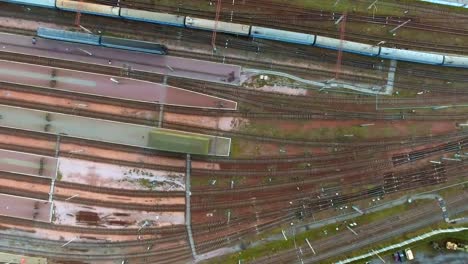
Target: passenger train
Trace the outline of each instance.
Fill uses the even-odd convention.
[[[168,53],[167,48],[163,45],[157,43],[135,40],[106,36],[102,36],[91,34],[79,32],[75,32],[55,29],[39,27],[37,30],[37,36],[44,38],[65,41],[86,44],[90,45],[101,46],[109,48],[122,49],[141,52],[161,55],[165,55]]]
[[[427,64],[444,66],[468,68],[468,56],[455,55],[382,47],[350,41],[345,41],[340,46],[340,40],[322,36],[249,25],[219,21],[217,27],[217,31],[242,36],[313,46],[336,50],[340,48],[344,51],[368,56]],[[164,13],[152,12],[124,7],[115,6],[66,0],[0,0],[6,2],[25,4],[76,12],[78,9],[82,13],[120,18],[174,26],[213,31],[215,26],[215,21],[187,16],[182,16]]]

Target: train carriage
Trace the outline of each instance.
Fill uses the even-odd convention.
[[[239,24],[219,21],[216,28],[218,32],[222,32],[229,33],[237,35],[249,36],[250,32],[250,25]],[[215,21],[211,20],[188,17],[187,15],[185,23],[186,27],[204,30],[214,30],[215,26]]]
[[[185,16],[182,16],[164,13],[154,12],[147,11],[127,8],[121,8],[120,12],[120,16],[127,19],[153,23],[169,25],[173,26],[184,27],[185,23]]]
[[[443,65],[445,66],[456,67],[468,68],[468,57],[449,55],[445,55],[445,60]]]
[[[315,41],[315,35],[307,34],[275,29],[268,28],[255,26],[252,26],[250,35],[255,38],[261,38],[265,39],[281,41],[286,42],[298,44],[309,45],[313,45]]]
[[[350,41],[342,41],[339,39],[276,29],[266,28],[241,24],[219,21],[216,26],[217,31],[235,35],[248,36],[286,42],[319,47],[337,50],[341,47],[343,51],[369,56],[376,56],[386,59],[392,59],[426,64],[439,65],[454,67],[468,68],[468,57],[463,55],[439,54],[428,52],[380,47],[372,45]],[[213,20],[194,18],[156,12],[152,12],[128,8],[120,8],[117,2],[113,1],[114,5],[106,5],[83,2],[79,0],[40,0],[0,0],[2,2],[7,2],[53,8],[55,7],[62,10],[86,13],[105,16],[116,17],[153,23],[170,25],[212,31],[217,23]]]
[[[7,0],[0,0],[0,2],[5,2],[21,4],[37,6],[41,7],[54,8],[55,8],[55,0]]]
[[[105,47],[115,48],[129,50],[142,52],[163,55],[167,54],[167,48],[163,45],[157,43],[135,40],[121,38],[102,36],[101,39],[101,45]]]
[[[79,43],[93,45],[100,45],[100,36],[86,33],[69,31],[47,28],[39,27],[37,30],[37,35],[40,37],[50,39]]]
[[[115,6],[111,6],[84,2],[65,0],[56,0],[56,7],[61,10],[77,12],[78,10],[82,13],[86,13],[96,15],[106,16],[113,17],[119,17],[120,7]]]
[[[440,54],[436,54],[418,51],[406,50],[391,48],[381,47],[380,58],[391,59],[413,62],[428,64],[438,65],[442,65],[444,62],[444,56]]]
[[[360,54],[370,56],[378,56],[380,51],[380,47],[356,42],[343,40],[342,44],[340,39],[338,39],[320,36],[316,36],[315,46],[320,47],[337,50],[341,47],[343,51],[347,52]]]

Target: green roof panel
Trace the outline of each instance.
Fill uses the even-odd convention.
[[[210,146],[210,139],[208,136],[196,135],[194,134],[168,130],[158,129],[159,130],[154,130],[149,133],[148,145],[149,147],[161,150],[174,152],[195,154],[204,155],[208,155]]]

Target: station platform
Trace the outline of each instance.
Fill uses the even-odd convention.
[[[23,63],[6,61],[0,60],[0,81],[5,82],[73,92],[87,94],[137,101],[188,107],[234,110],[237,108],[237,103],[233,101],[190,91],[171,86],[127,78],[117,77],[49,67]]]
[[[122,69],[130,67],[135,70],[161,74],[169,76],[174,76],[192,79],[236,85],[240,85],[240,77],[241,67],[237,65],[225,64],[165,55],[165,56],[108,48],[96,46],[37,38],[37,43],[33,46],[31,37],[4,33],[0,33],[0,50],[16,53],[27,54],[72,61],[79,61],[85,63],[110,66]],[[107,63],[111,60],[111,66]]]
[[[0,263],[20,264],[47,264],[47,260],[46,258],[36,257],[32,257],[20,255],[5,253],[1,253],[0,251]]]
[[[131,124],[64,114],[3,105],[0,105],[0,126],[8,127],[51,134],[64,135],[72,137],[119,144],[157,150],[206,155],[223,156],[229,156],[230,151],[231,139],[223,137],[194,133],[185,132],[149,126]],[[177,145],[178,142],[191,137],[204,139],[210,142],[210,147],[208,153],[194,153],[191,144],[187,144]],[[150,140],[150,136],[155,131],[160,131],[167,135],[166,139],[171,139],[156,145],[149,145]],[[155,135],[156,138],[163,135]],[[179,134],[183,134],[182,138]]]
[[[37,221],[51,223],[51,217],[52,203],[48,201],[24,197],[5,194],[0,194],[0,215],[11,217],[24,219]]]
[[[7,150],[0,149],[0,171],[4,171],[13,173],[17,173],[37,177],[41,177],[46,178],[55,179],[58,164],[58,160],[55,158],[44,156],[26,153]]]

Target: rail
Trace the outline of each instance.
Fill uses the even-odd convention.
[[[468,228],[462,227],[461,228],[443,229],[435,230],[425,234],[417,236],[416,238],[412,238],[397,244],[391,245],[387,247],[377,250],[373,250],[372,252],[355,257],[340,261],[335,264],[343,264],[352,262],[370,257],[371,257],[380,253],[386,252],[386,251],[403,247],[410,244],[418,241],[423,240],[432,236],[444,233],[452,233],[464,231],[468,230]]]

